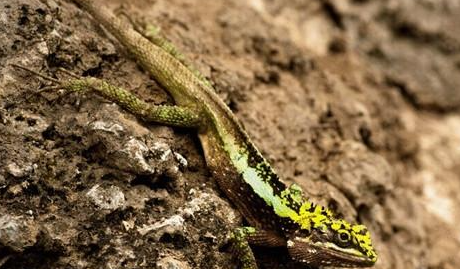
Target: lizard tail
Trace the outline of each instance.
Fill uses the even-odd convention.
[[[89,13],[97,22],[103,25],[105,29],[113,35],[118,40],[125,45],[131,50],[132,44],[125,44],[124,40],[128,40],[133,38],[138,39],[140,35],[132,29],[130,24],[121,20],[112,14],[109,10],[104,7],[100,5],[95,4],[94,0],[71,0],[75,3],[82,9]]]
[[[168,53],[148,40],[139,33],[133,29],[129,23],[121,20],[106,8],[96,3],[92,0],[71,0],[87,12],[111,34],[138,60],[139,64],[155,78],[159,83],[163,85],[178,103],[181,103],[180,100],[190,95],[188,89],[183,85],[190,84],[190,81],[194,82],[193,74],[181,63]]]

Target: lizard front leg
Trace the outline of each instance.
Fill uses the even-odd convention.
[[[286,246],[286,240],[282,238],[278,235],[272,232],[267,231],[259,229],[252,227],[239,227],[234,230],[231,236],[231,240],[236,251],[237,258],[241,263],[242,269],[257,269],[258,267],[252,250],[250,245],[254,245],[268,247],[279,247]]]

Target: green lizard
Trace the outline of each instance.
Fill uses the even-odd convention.
[[[94,4],[92,0],[72,0],[108,30],[134,57],[173,97],[177,106],[155,106],[146,103],[125,89],[111,85],[104,81],[92,77],[74,78],[62,81],[46,77],[56,83],[58,87],[77,92],[91,90],[113,101],[144,120],[167,125],[196,128],[201,143],[207,164],[220,188],[252,227],[237,228],[232,238],[237,249],[243,269],[256,269],[257,265],[250,244],[271,247],[286,247],[292,259],[303,264],[315,266],[370,267],[377,261],[377,255],[372,245],[368,229],[363,225],[351,224],[342,219],[335,218],[329,209],[314,204],[305,199],[300,188],[295,185],[287,187],[282,183],[269,164],[256,148],[236,118],[205,79],[177,57],[177,52],[171,44],[158,38],[149,41],[127,23],[119,19],[103,7]]]

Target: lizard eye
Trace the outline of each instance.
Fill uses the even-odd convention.
[[[342,247],[346,247],[350,245],[351,236],[349,232],[343,229],[340,229],[337,234],[337,238],[336,240],[338,245]]]

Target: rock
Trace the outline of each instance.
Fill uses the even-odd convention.
[[[21,216],[17,216],[6,214],[1,214],[0,219],[0,245],[11,249],[17,252],[22,252],[27,248],[35,245],[39,231],[38,227],[32,219],[28,217]]]
[[[167,257],[160,259],[157,263],[158,269],[189,269],[190,267],[188,264],[182,261],[180,261],[172,257]]]
[[[100,208],[113,211],[114,210],[124,207],[125,203],[125,196],[119,187],[115,186],[110,186],[106,188],[100,186],[100,185],[96,185],[88,191],[86,195],[90,198],[92,202]]]

